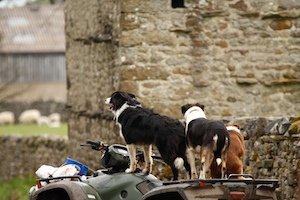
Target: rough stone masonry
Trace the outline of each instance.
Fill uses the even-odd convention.
[[[173,8],[171,3],[177,1],[147,1],[143,0],[111,1],[94,0],[86,2],[67,0],[65,10],[66,20],[68,87],[68,105],[72,107],[74,111],[85,111],[90,112],[97,110],[107,112],[102,102],[103,98],[116,90],[123,90],[135,93],[142,101],[146,105],[161,113],[176,117],[181,117],[180,106],[188,102],[200,102],[207,106],[206,112],[212,117],[229,116],[294,116],[300,113],[300,56],[300,13],[299,4],[288,1],[260,1],[256,0],[204,1],[184,0],[184,8],[180,7]]]
[[[122,141],[119,136],[118,131],[103,100],[115,90],[122,90],[134,93],[143,104],[159,113],[181,119],[180,107],[184,104],[198,102],[204,104],[208,118],[241,117],[293,117],[300,114],[300,2],[289,0],[269,0],[265,1],[255,0],[150,0],[93,0],[87,1],[65,0],[67,80],[67,105],[69,112],[69,149],[71,156],[81,158],[87,154],[77,147],[79,143],[89,138],[118,142]],[[278,151],[283,146],[277,145]]]

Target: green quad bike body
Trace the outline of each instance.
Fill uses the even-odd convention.
[[[73,176],[51,177],[37,180],[36,185],[31,187],[29,194],[29,200],[192,200],[196,199],[203,200],[247,200],[270,199],[277,200],[275,191],[278,186],[278,180],[274,179],[255,179],[250,175],[244,174],[245,179],[236,179],[241,174],[235,174],[231,175],[226,179],[202,179],[190,180],[168,181],[161,181],[151,174],[145,175],[139,172],[133,173],[126,173],[124,172],[128,165],[129,157],[128,158],[126,147],[121,145],[105,145],[101,142],[95,142],[89,141],[83,146],[90,146],[95,150],[105,150],[101,161],[102,165],[108,169],[99,170],[88,176]]]

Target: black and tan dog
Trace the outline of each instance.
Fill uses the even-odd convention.
[[[218,166],[221,164],[221,170],[222,178],[225,178],[226,165],[227,157],[227,152],[230,142],[228,131],[223,123],[219,121],[211,120],[206,119],[206,116],[204,112],[204,105],[198,104],[185,104],[181,109],[185,119],[186,127],[187,153],[188,160],[191,166],[192,179],[198,178],[197,175],[195,163],[195,151],[197,147],[200,147],[200,161],[201,162],[199,179],[209,178],[206,175],[214,158],[215,158]]]

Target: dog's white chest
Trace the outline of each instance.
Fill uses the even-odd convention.
[[[122,125],[121,124],[117,122],[116,124],[119,126],[119,133],[121,138],[124,139],[124,137],[122,131]]]

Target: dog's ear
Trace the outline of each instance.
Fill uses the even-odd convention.
[[[132,98],[136,99],[136,96],[134,94],[130,93],[127,94]]]
[[[130,93],[123,92],[119,92],[119,93],[121,96],[122,97],[129,101],[130,100],[133,98],[135,98],[135,95],[134,95]]]
[[[192,106],[189,104],[185,104],[187,105],[183,105],[181,108],[181,110],[182,114],[186,114],[184,113]]]
[[[233,126],[240,130],[240,126],[239,125],[234,123],[235,124],[225,124],[225,126]]]
[[[237,124],[231,124],[236,127],[240,130],[240,126]]]
[[[127,104],[132,106],[141,105],[141,103],[137,101],[136,96],[134,94],[130,93],[125,93],[126,95],[125,96],[127,97],[125,97],[127,101]]]
[[[123,92],[117,91],[115,93],[114,91],[111,95],[111,98],[118,98],[116,99],[125,98],[123,96]]]
[[[136,98],[132,98],[128,100],[127,99],[127,104],[131,106],[135,106],[140,105],[142,104],[135,99]]]
[[[206,107],[202,104],[196,103],[195,105],[199,107],[204,111],[204,107]]]

